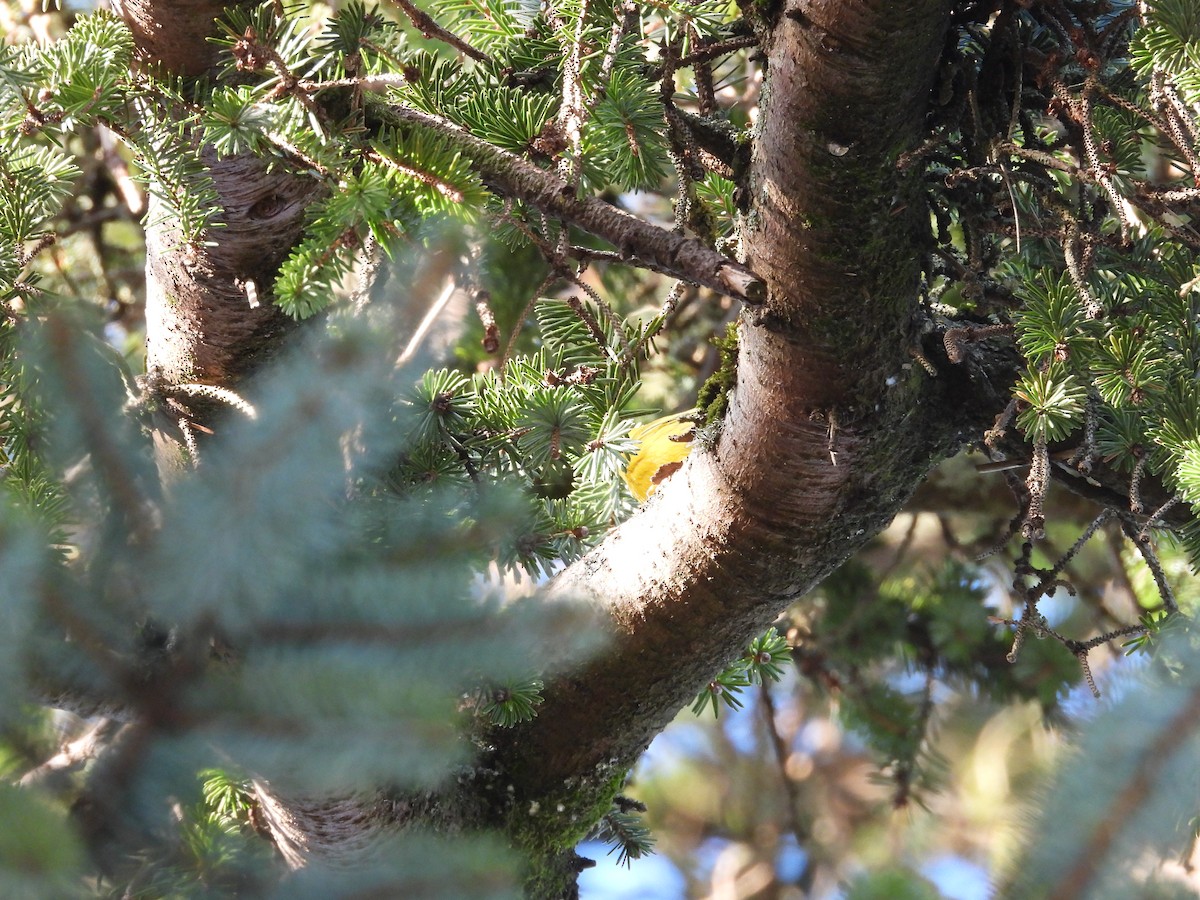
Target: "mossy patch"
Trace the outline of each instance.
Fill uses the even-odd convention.
[[[728,392],[736,385],[739,338],[737,322],[728,324],[724,335],[712,338],[712,342],[719,352],[720,363],[717,369],[704,383],[699,389],[697,397],[697,406],[703,416],[704,425],[711,425],[723,419],[728,405]]]
[[[625,768],[617,767],[607,771],[598,771],[593,778],[570,781],[552,794],[535,801],[514,804],[509,812],[506,830],[514,845],[529,862],[525,888],[526,896],[532,898],[558,898],[570,895],[582,867],[573,850],[612,807],[614,798],[624,785],[627,775]]]

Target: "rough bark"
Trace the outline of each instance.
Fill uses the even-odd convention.
[[[298,324],[271,302],[270,290],[279,267],[300,236],[306,206],[324,191],[315,180],[283,171],[267,172],[262,160],[239,156],[211,162],[209,169],[223,208],[203,237],[207,246],[182,245],[172,221],[156,221],[157,203],[151,205],[147,235],[147,368],[159,371],[168,384],[195,382],[235,388],[281,346],[285,337]]]
[[[280,169],[268,173],[262,160],[244,155],[217,160],[211,153],[208,168],[222,207],[198,242],[185,244],[171,217],[162,215],[160,203],[152,198],[147,216],[146,310],[147,332],[147,370],[159,374],[163,384],[200,383],[237,389],[244,379],[277,351],[297,324],[272,303],[270,292],[278,268],[300,237],[305,209],[324,189],[316,180]],[[231,3],[202,0],[167,4],[148,0],[119,0],[114,5],[134,33],[140,63],[187,77],[205,74],[216,64],[218,49],[206,39],[216,33],[215,21]],[[159,440],[160,456],[168,467],[180,448],[174,439],[165,433]],[[212,410],[193,402],[190,412],[197,423],[210,426]]]
[[[141,59],[174,74],[191,77],[205,74],[215,61],[218,50],[205,40],[214,33],[214,23],[227,7],[253,4],[210,0],[177,0],[169,4],[156,0],[114,0],[115,11],[121,15],[133,33]]]

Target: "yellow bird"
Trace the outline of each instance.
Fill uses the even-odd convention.
[[[695,424],[689,418],[696,410],[689,410],[684,412],[665,416],[631,430],[630,438],[640,441],[639,449],[630,459],[624,474],[624,478],[634,496],[641,502],[645,501],[663,481],[680,468],[691,449],[695,436]]]

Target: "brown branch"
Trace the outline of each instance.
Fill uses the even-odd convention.
[[[764,35],[769,64],[758,143],[748,174],[750,212],[745,240],[753,268],[732,261],[697,241],[650,224],[595,198],[578,199],[564,179],[428,113],[364,98],[381,121],[438,134],[454,144],[496,192],[611,242],[629,261],[763,305],[742,323],[737,382],[722,432],[711,448],[698,450],[643,511],[614,531],[602,545],[559,577],[546,598],[587,597],[606,614],[607,646],[582,668],[551,684],[535,721],[493,736],[494,757],[486,761],[512,788],[503,814],[515,816],[571,783],[572,800],[589,811],[654,736],[711,676],[715,664],[739,655],[746,641],[888,523],[934,462],[991,423],[995,404],[980,403],[976,373],[949,372],[934,380],[907,364],[928,221],[917,173],[898,169],[899,155],[918,145],[952,0],[924,0],[901,7],[886,0],[844,0],[791,9]],[[241,287],[249,277],[261,288],[297,233],[304,208],[321,188],[290,176],[275,182],[241,160],[242,170],[214,172],[229,224],[212,254],[185,266],[167,231],[149,238],[151,288],[161,321],[151,331],[151,356],[177,359],[183,373],[171,382],[234,381],[261,361],[260,351],[281,343],[278,322],[252,319]],[[836,467],[830,463],[830,419],[838,422]],[[238,331],[234,336],[209,328],[205,315]],[[182,310],[167,307],[168,286],[175,301],[184,287]],[[184,339],[176,346],[169,326],[177,326]],[[458,798],[468,805],[488,802],[476,796]]]
[[[769,681],[765,680],[760,684],[760,695],[764,722],[772,748],[779,776],[786,795],[786,808],[785,819],[799,846],[804,847],[809,838],[808,830],[801,821],[799,814],[801,803],[801,796],[795,781],[788,772],[789,748],[778,728],[778,719]]]
[[[743,35],[725,40],[702,44],[697,50],[680,58],[678,62],[678,67],[685,67],[700,63],[707,62],[718,57],[743,49],[754,46],[758,43],[758,39],[753,35]]]
[[[482,345],[485,352],[493,355],[499,348],[500,343],[499,332],[494,313],[491,308],[490,301],[490,292],[483,289],[476,289],[473,296],[476,313],[484,330],[484,335],[482,339]]]
[[[491,59],[487,54],[475,48],[457,35],[441,26],[430,16],[408,0],[392,0],[408,17],[415,28],[425,37],[442,41],[465,55],[479,62],[490,63]]]
[[[163,216],[152,186],[146,238],[146,321],[148,370],[158,370],[168,383],[206,383],[233,387],[278,352],[297,324],[272,302],[269,293],[279,266],[301,236],[306,207],[326,190],[317,180],[278,168],[268,172],[265,162],[245,155],[220,159],[206,152],[206,161],[222,207],[215,217],[221,227],[209,230],[198,244],[183,244],[171,218]],[[214,22],[230,4],[222,0],[117,0],[115,6],[133,32],[141,61],[151,67],[187,76],[202,75],[216,64],[220,49],[207,40],[215,31]],[[175,439],[161,437],[159,460],[170,459]],[[257,285],[257,304],[247,298],[247,284]],[[210,411],[199,410],[199,424],[204,425]],[[232,5],[254,6],[246,1]]]
[[[697,240],[675,234],[629,214],[598,198],[577,199],[565,179],[470,134],[453,122],[409,107],[376,103],[371,106],[382,119],[394,125],[414,126],[449,139],[499,194],[528,203],[553,218],[572,224],[615,245],[628,262],[711,288],[716,291],[751,302],[761,301],[765,290],[762,280],[749,268],[723,256]]]
[[[313,178],[294,175],[281,167],[269,172],[265,163],[252,157],[234,157],[218,160],[209,156],[209,170],[223,207],[217,218],[223,225],[203,247],[182,246],[171,221],[162,221],[156,210],[160,202],[152,196],[147,235],[147,368],[159,367],[169,383],[203,382],[233,387],[281,348],[283,340],[297,324],[272,302],[269,291],[279,267],[302,233],[306,207],[326,190]],[[258,305],[248,301],[245,285],[251,281],[258,287]]]

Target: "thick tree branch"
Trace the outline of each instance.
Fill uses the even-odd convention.
[[[935,380],[907,362],[928,220],[916,186],[894,166],[898,155],[919,142],[925,106],[948,20],[949,2],[930,0],[898,10],[893,3],[843,2],[795,4],[771,33],[762,126],[750,173],[753,197],[747,241],[752,266],[769,284],[765,309],[742,323],[737,387],[722,432],[712,447],[695,453],[646,508],[555,581],[553,596],[587,596],[611,615],[610,648],[582,672],[551,687],[540,716],[497,754],[522,797],[540,797],[565,781],[600,784],[614,771],[631,764],[648,742],[745,642],[885,525],[935,462],[953,450],[995,410],[972,419],[954,399],[955,376]]]
[[[911,353],[945,346],[919,329],[920,262],[930,248],[929,217],[915,169],[897,162],[919,144],[953,0],[922,0],[902,6],[881,0],[785,0],[769,4],[771,20],[757,35],[768,64],[758,134],[748,158],[728,135],[695,117],[701,145],[736,159],[750,207],[741,231],[748,263],[733,262],[697,241],[652,225],[596,198],[580,198],[567,181],[434,115],[369,99],[380,120],[445,136],[460,149],[493,190],[612,243],[620,258],[743,299],[737,378],[725,420],[646,506],[552,584],[545,597],[549,614],[558,600],[584,598],[600,613],[609,641],[591,661],[550,683],[536,720],[486,736],[483,761],[444,793],[409,802],[385,795],[323,800],[280,798],[265,784],[256,785],[260,813],[290,866],[352,860],[379,831],[416,821],[457,828],[500,824],[547,878],[536,891],[560,897],[577,874],[571,848],[602,812],[625,773],[653,737],[747,641],[887,525],[936,463],[990,426],[1020,363],[1010,347],[972,347],[962,365],[939,364],[936,377],[910,362]],[[305,210],[325,189],[311,177],[267,169],[258,159],[211,159],[208,164],[222,207],[203,243],[188,245],[152,208],[147,236],[148,364],[163,383],[237,386],[283,346],[295,324],[271,303],[270,288],[280,264],[301,236]],[[224,3],[117,0],[146,64],[189,77],[212,70],[217,52],[206,40]],[[94,756],[108,723],[72,744],[24,780],[58,778]],[[1128,479],[1099,466],[1084,489],[1118,497]],[[138,713],[91,696],[80,712],[132,716]],[[426,30],[478,59],[481,55],[425,17]],[[39,682],[49,696],[80,691]],[[1141,489],[1151,512],[1161,498]]]
[[[807,591],[888,521],[936,460],[956,448],[971,424],[950,395],[954,380],[934,381],[908,363],[919,264],[929,224],[915,183],[894,166],[899,154],[918,144],[924,109],[948,18],[948,0],[928,0],[898,12],[889,2],[840,2],[797,4],[768,35],[769,70],[760,133],[750,168],[751,210],[746,237],[753,272],[688,239],[654,227],[596,199],[577,199],[564,181],[435,117],[405,108],[386,108],[392,121],[449,135],[496,190],[604,238],[639,263],[766,306],[743,323],[737,387],[723,432],[713,447],[697,454],[648,507],[558,580],[556,594],[591,596],[612,618],[612,645],[584,671],[554,685],[535,723],[497,738],[495,762],[515,791],[513,809],[524,809],[571,784],[577,803],[593,795],[600,802],[641,750],[708,678],[788,603]],[[196,257],[176,247],[168,230],[149,234],[150,359],[175,380],[235,383],[281,340],[287,326],[265,297],[255,309],[244,286],[254,280],[260,297],[299,231],[302,211],[320,186],[285,174],[264,178],[253,162],[237,159],[213,165],[227,227],[212,234],[218,245]],[[560,847],[528,848],[550,857]],[[145,52],[165,52],[149,39]]]
[[[100,718],[88,726],[81,735],[64,744],[54,756],[22,775],[17,784],[22,787],[37,786],[53,790],[61,790],[69,783],[69,777],[102,754],[121,725],[109,718]]]

